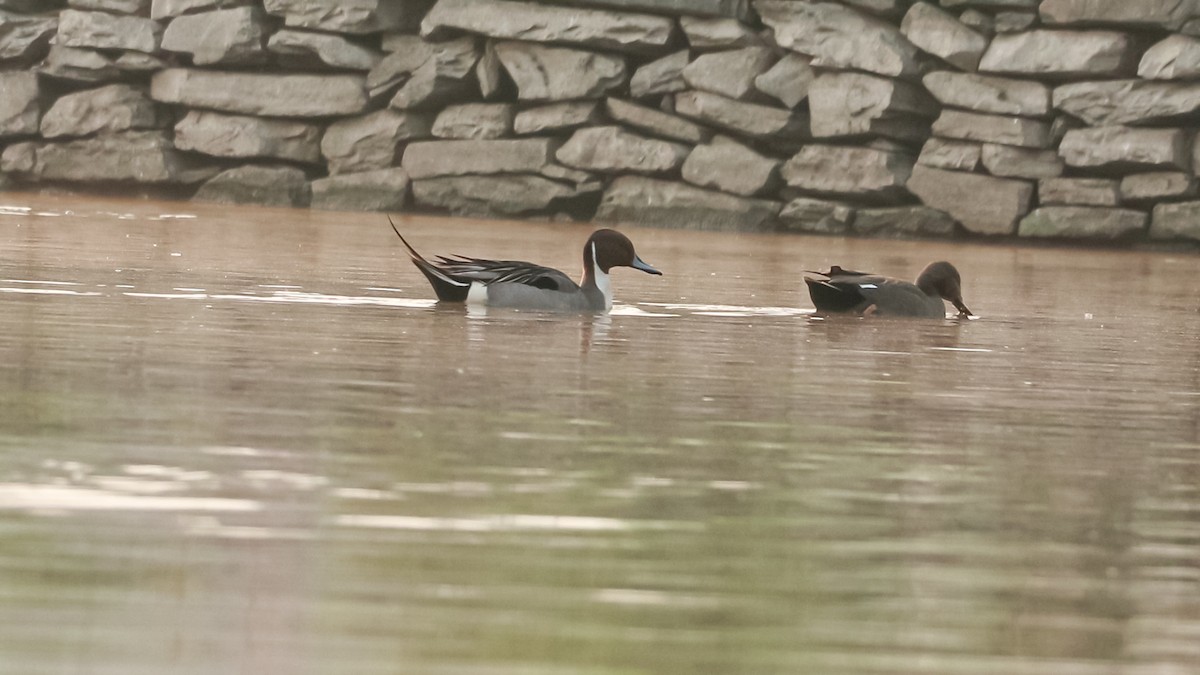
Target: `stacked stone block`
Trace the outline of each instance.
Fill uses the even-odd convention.
[[[25,189],[44,184],[107,187],[137,184],[205,200],[339,209],[418,210],[488,216],[539,216],[709,229],[786,230],[873,236],[1015,236],[1127,241],[1200,239],[1200,199],[1195,176],[1200,159],[1200,0],[372,0],[0,0],[0,189]]]

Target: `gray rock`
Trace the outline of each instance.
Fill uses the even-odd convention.
[[[878,201],[887,201],[903,198],[906,194],[904,187],[913,169],[913,159],[901,152],[865,147],[814,145],[806,145],[781,167],[781,175],[788,185],[812,193]]]
[[[916,77],[920,70],[917,48],[902,35],[898,28],[882,20],[862,14],[851,8],[829,2],[792,2],[788,0],[759,0],[754,4],[764,23],[774,30],[775,40],[781,46],[813,57],[812,66],[842,69],[857,69],[893,77]]]
[[[498,175],[471,175],[435,177],[413,180],[412,187],[414,199],[418,205],[445,209],[454,214],[477,217],[517,215],[549,211],[556,203],[576,196],[576,190],[564,184],[538,175],[520,174],[502,174]]]
[[[1200,83],[1149,82],[1142,80],[1119,80],[1100,82],[1083,82],[1061,85],[1053,90],[1053,103],[1055,107],[1093,126],[1150,123],[1190,115],[1200,110]]]
[[[159,48],[162,32],[161,25],[148,18],[110,14],[105,12],[91,12],[68,9],[62,11],[59,16],[56,44],[69,47],[104,49],[119,49],[153,53]]]
[[[1092,178],[1058,178],[1042,178],[1038,183],[1038,199],[1041,205],[1118,206],[1120,199],[1118,181],[1114,179]]]
[[[797,144],[810,136],[807,116],[787,110],[733,100],[718,95],[705,92],[690,91],[679,94],[675,97],[676,112],[680,115],[701,121],[752,138],[775,138]]]
[[[1021,220],[1018,230],[1019,236],[1033,238],[1061,238],[1095,240],[1116,240],[1131,237],[1145,232],[1148,218],[1146,213],[1127,209],[1080,206],[1044,206],[1035,210]]]
[[[322,117],[354,114],[362,111],[368,102],[361,75],[325,75],[228,72],[173,68],[155,73],[151,80],[151,97],[160,102],[254,115],[290,117]]]
[[[1048,86],[1034,81],[948,71],[934,71],[926,74],[921,80],[928,91],[943,105],[967,109],[978,112],[1029,117],[1044,117],[1050,113],[1051,91]]]
[[[366,76],[366,85],[373,100],[393,92],[398,88],[407,87],[417,78],[426,83],[434,76],[440,75],[463,84],[481,55],[474,39],[467,37],[435,43],[425,41],[415,35],[402,35],[394,37],[389,54],[374,66]]]
[[[0,10],[12,10],[17,12],[32,13],[59,9],[65,4],[65,0],[0,0]]]
[[[1149,232],[1150,238],[1163,240],[1180,239],[1189,239],[1200,242],[1200,200],[1182,203],[1156,205],[1153,210],[1153,217]]]
[[[987,235],[1010,235],[1014,233],[1017,221],[1028,212],[1033,198],[1034,185],[1027,181],[951,171],[916,165],[906,187],[926,205],[947,212],[969,232]]]
[[[746,21],[751,17],[748,0],[584,0],[572,3],[627,11],[643,11],[660,14],[673,15],[725,17]]]
[[[939,105],[919,87],[903,81],[860,73],[844,72],[832,72],[819,75],[809,87],[809,102],[811,114],[811,134],[817,138],[831,138],[876,135],[903,141],[919,142],[928,137],[928,119],[938,114]]]
[[[991,144],[983,144],[981,157],[983,165],[992,175],[1004,177],[1037,179],[1060,176],[1064,168],[1063,161],[1054,149],[1040,149]]]
[[[174,149],[169,138],[161,131],[126,131],[63,142],[30,142],[11,145],[4,150],[0,171],[18,173],[34,179],[88,183],[134,182],[139,183],[191,183],[211,175],[211,170],[184,157]]]
[[[1067,77],[1073,78],[1094,76],[1117,77],[1131,74],[1136,67],[1138,53],[1132,40],[1125,33],[1102,31],[1031,30],[1027,32],[996,35],[980,62],[979,70],[988,73],[1031,75],[1062,78]]]
[[[334,174],[362,172],[390,167],[396,163],[398,150],[402,142],[413,139],[424,139],[430,137],[433,120],[433,113],[402,113],[389,109],[385,109],[363,115],[336,121],[327,128],[320,142],[321,153],[326,159],[330,173]]]
[[[409,191],[409,179],[404,169],[396,167],[349,174],[343,174],[315,180],[311,184],[311,207],[317,209],[351,211],[404,211]]]
[[[275,119],[225,114],[191,109],[175,126],[175,144],[177,148],[219,157],[245,158],[264,157],[310,163],[320,163],[321,126],[293,120]]]
[[[502,66],[495,51],[495,41],[487,40],[475,68],[475,72],[482,97],[487,101],[497,97],[500,93],[503,85],[502,74]]]
[[[1124,176],[1121,180],[1119,188],[1122,201],[1128,203],[1140,203],[1193,198],[1197,195],[1197,179],[1188,172],[1149,172]]]
[[[496,38],[541,42],[572,43],[577,45],[622,51],[653,52],[669,46],[674,35],[674,22],[666,17],[629,13],[620,13],[508,0],[439,0],[421,22],[421,34],[426,37],[448,29],[481,34]]]
[[[1042,0],[940,0],[940,4],[944,7],[952,8],[969,7],[978,7],[992,9],[993,11],[1005,8],[1038,8],[1038,3]]]
[[[755,78],[766,72],[778,59],[769,48],[754,46],[739,49],[702,54],[682,70],[683,79],[691,88],[709,92],[735,99],[744,100],[756,93],[754,85]]]
[[[779,182],[779,169],[783,162],[762,155],[734,140],[724,137],[717,137],[711,143],[700,145],[694,148],[683,163],[681,175],[684,180],[697,186],[745,196],[763,195],[775,189]]]
[[[626,101],[609,97],[606,101],[605,110],[610,118],[625,125],[633,127],[652,135],[693,144],[703,143],[712,137],[712,132],[706,128],[674,115]]]
[[[605,191],[594,219],[599,222],[626,223],[657,227],[675,227],[694,230],[754,231],[771,231],[777,228],[777,219],[781,206],[780,202],[736,196],[702,189],[684,183],[637,176],[622,176],[615,179]]]
[[[67,4],[73,9],[103,11],[118,14],[124,14],[145,15],[151,4],[150,0],[69,0]]]
[[[495,46],[497,57],[518,87],[518,99],[525,101],[552,101],[599,98],[624,85],[626,78],[625,61],[618,56],[558,47],[548,47],[530,43],[502,42]]]
[[[1200,18],[1192,19],[1184,23],[1180,30],[1182,34],[1192,37],[1200,37]]]
[[[690,146],[641,136],[625,130],[618,126],[600,126],[584,128],[576,131],[567,142],[558,149],[555,156],[562,164],[587,171],[610,173],[632,172],[649,174],[673,172],[679,169],[690,152]]]
[[[287,60],[281,60],[281,65],[285,64],[289,66],[294,62],[301,67],[322,64],[333,68],[368,71],[378,64],[382,57],[379,52],[350,41],[343,36],[289,29],[282,29],[271,35],[267,45],[267,50],[272,53],[291,57]]]
[[[1068,166],[1079,168],[1098,169],[1108,169],[1120,171],[1137,170],[1189,170],[1191,165],[1191,150],[1187,133],[1182,129],[1152,129],[1114,126],[1078,129],[1066,132],[1058,151]]]
[[[232,204],[287,207],[307,207],[311,200],[311,186],[303,171],[295,167],[246,165],[225,170],[203,184],[192,198],[197,201]]]
[[[999,12],[995,15],[994,24],[994,28],[997,33],[1013,33],[1027,30],[1037,23],[1037,13],[1031,11],[1027,12],[1010,11],[1006,12]]]
[[[1139,0],[1135,2],[1123,2],[1116,0],[1044,0],[1038,8],[1042,22],[1051,25],[1111,25],[1123,28],[1148,26],[1175,29],[1190,17],[1200,15],[1200,4],[1193,0]]]
[[[890,18],[897,18],[902,13],[910,0],[844,0],[845,4],[862,10],[868,12]]]
[[[167,19],[196,11],[204,11],[229,7],[240,6],[246,4],[246,0],[152,0],[150,15],[152,19],[159,20]]]
[[[194,65],[241,65],[258,63],[265,60],[264,36],[266,31],[263,12],[258,7],[246,6],[181,16],[172,20],[162,36],[162,50],[190,54]]]
[[[599,101],[570,101],[529,108],[516,113],[513,126],[516,133],[523,135],[537,133],[553,133],[571,130],[583,126],[599,124],[602,120]]]
[[[54,45],[37,69],[40,74],[53,78],[85,83],[97,83],[115,80],[124,77],[124,71],[116,66],[115,60],[93,50],[58,46]]]
[[[36,73],[24,71],[0,72],[0,92],[4,92],[0,99],[0,138],[9,138],[34,135],[38,133],[41,116],[39,83]]]
[[[43,116],[40,128],[42,136],[47,139],[65,136],[83,136],[99,132],[114,132],[135,129],[151,129],[163,127],[164,115],[160,114],[155,103],[149,99],[144,90],[127,84],[114,84],[98,88],[76,92],[60,97]]]
[[[871,236],[904,238],[911,237],[949,237],[955,234],[958,223],[952,216],[943,211],[926,206],[917,205],[880,208],[866,208],[857,210],[852,224],[852,231],[858,234]]]
[[[58,21],[55,17],[43,16],[30,16],[10,13],[0,10],[0,62],[9,65],[28,65],[46,54],[48,47],[58,28]]]
[[[340,33],[361,34],[374,33],[389,30],[415,28],[428,2],[385,0],[264,0],[266,11],[270,14],[283,17],[286,26],[291,27],[323,30]]]
[[[403,110],[420,110],[440,107],[448,103],[469,99],[474,83],[471,77],[480,55],[478,48],[473,38],[468,37],[429,45],[431,56],[411,73],[409,78],[394,95],[389,103],[392,108]]]
[[[678,20],[691,48],[699,50],[714,49],[726,49],[760,45],[764,42],[761,37],[740,21],[730,18],[715,18],[682,16]]]
[[[809,63],[811,58],[791,53],[781,59],[765,72],[755,78],[755,86],[759,91],[780,101],[790,108],[795,108],[808,97],[808,91],[815,74]]]
[[[946,108],[932,125],[932,131],[936,135],[948,138],[1035,148],[1047,148],[1050,143],[1050,123],[1026,118],[972,113]]]
[[[1139,65],[1137,73],[1139,77],[1146,79],[1171,80],[1182,79],[1194,79],[1200,76],[1200,39],[1181,35],[1171,35],[1148,49],[1144,54]]]
[[[501,138],[512,135],[515,110],[513,104],[497,103],[473,103],[448,106],[437,116],[432,128],[433,135],[438,138],[451,139],[490,139]]]
[[[819,234],[842,234],[848,231],[852,225],[855,215],[854,208],[841,202],[804,197],[798,197],[785,204],[779,215],[783,230]]]
[[[167,65],[165,61],[158,56],[137,52],[127,51],[118,54],[112,61],[113,65],[122,72],[139,74],[153,72],[164,69]]]
[[[931,137],[924,145],[917,160],[917,164],[948,170],[971,172],[981,167],[982,146],[978,143],[949,140],[935,137]]]
[[[962,12],[958,17],[960,22],[964,25],[983,35],[990,37],[995,33],[995,23],[992,15],[975,9],[969,9]]]
[[[483,140],[425,141],[410,143],[404,152],[402,165],[413,180],[443,176],[509,173],[537,173],[546,165],[552,163],[559,141],[547,138],[531,138],[527,139]]]
[[[634,73],[630,80],[630,95],[634,98],[640,98],[660,94],[672,93],[687,90],[687,85],[682,76],[682,72],[689,62],[689,51],[685,49],[670,54],[639,67]]]
[[[950,14],[927,2],[917,2],[906,13],[901,24],[901,31],[913,45],[926,52],[942,59],[961,70],[975,71],[988,44],[988,39],[965,25]]]

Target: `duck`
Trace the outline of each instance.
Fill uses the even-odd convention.
[[[574,312],[604,312],[612,309],[613,297],[610,273],[614,267],[630,267],[652,275],[662,275],[661,271],[643,261],[637,254],[629,238],[614,229],[598,229],[591,234],[583,248],[583,273],[579,284],[559,270],[522,261],[485,259],[460,256],[439,256],[433,261],[427,260],[410,245],[390,219],[393,229],[406,248],[412,262],[430,282],[440,302],[531,310]]]
[[[960,273],[950,262],[938,261],[928,264],[913,283],[880,275],[833,266],[826,272],[807,271],[816,277],[804,277],[811,299],[819,313],[849,313],[866,316],[872,315],[906,317],[945,318],[946,314],[943,300],[948,301],[957,309],[959,318],[973,315],[962,300]]]

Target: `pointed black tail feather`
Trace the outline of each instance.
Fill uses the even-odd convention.
[[[449,302],[465,302],[469,291],[471,281],[456,279],[441,270],[418,253],[403,237],[394,223],[390,215],[388,215],[389,223],[408,251],[411,261],[425,276],[429,281],[439,300]]]

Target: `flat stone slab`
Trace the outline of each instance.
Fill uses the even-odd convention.
[[[763,39],[742,22],[734,18],[680,16],[679,22],[689,45],[694,49],[700,50],[719,49],[730,49],[749,46],[762,45]]]
[[[1200,4],[1193,0],[1139,0],[1135,2],[1123,2],[1119,0],[1044,0],[1038,7],[1041,21],[1048,25],[1109,25],[1123,28],[1136,27],[1164,27],[1172,30],[1177,29],[1188,19],[1200,13]]]
[[[116,66],[115,60],[95,50],[52,45],[44,60],[37,67],[37,72],[47,77],[76,83],[95,84],[114,81],[124,77],[124,71]]]
[[[579,127],[600,124],[603,119],[600,101],[570,101],[527,108],[516,113],[513,125],[515,133],[523,135],[538,133],[551,133],[571,130]]]
[[[67,136],[84,136],[99,132],[113,132],[134,129],[151,129],[163,127],[166,115],[160,113],[157,106],[146,94],[144,89],[125,84],[114,84],[94,89],[81,91],[65,95],[56,100],[41,120],[41,134],[46,139]]]
[[[755,86],[759,91],[780,101],[790,108],[795,108],[808,97],[809,88],[816,75],[810,65],[811,58],[793,53],[786,55],[765,72],[755,78]]]
[[[4,92],[0,99],[0,138],[10,138],[34,135],[38,133],[41,116],[40,103],[41,91],[36,73],[27,71],[0,72],[0,92]]]
[[[688,86],[684,80],[682,74],[683,69],[688,65],[690,58],[688,50],[684,49],[652,61],[637,68],[630,80],[630,96],[634,98],[642,98],[650,96],[677,92],[686,90]]]
[[[194,65],[240,65],[260,63],[266,59],[267,53],[264,43],[267,30],[265,14],[258,7],[246,6],[180,16],[171,21],[162,36],[162,49],[166,51],[189,54]]]
[[[244,5],[246,0],[152,0],[151,4],[150,17],[155,20],[168,19],[191,12],[202,11]]]
[[[1131,75],[1136,67],[1138,52],[1133,40],[1124,33],[1104,31],[1033,30],[1028,32],[1001,34],[993,38],[979,65],[979,71],[990,73],[1071,78],[1096,76],[1117,77]]]
[[[481,55],[478,45],[472,36],[422,46],[421,50],[431,55],[408,74],[406,79],[388,103],[390,107],[402,110],[420,110],[435,109],[450,103],[474,101],[475,83],[472,76]]]
[[[619,56],[559,47],[548,47],[530,43],[502,42],[495,45],[496,55],[517,86],[519,99],[523,101],[548,101],[599,98],[624,85],[627,77],[625,63]]]
[[[320,142],[321,153],[326,159],[329,171],[333,174],[362,172],[393,166],[399,158],[398,153],[405,140],[430,138],[434,119],[432,113],[402,113],[388,108],[363,115],[336,121],[327,128]]]
[[[1027,118],[972,113],[953,109],[945,108],[932,126],[933,133],[938,136],[954,139],[1011,145],[1033,148],[1048,148],[1051,144],[1050,123]]]
[[[402,165],[413,180],[443,176],[475,175],[505,173],[537,173],[545,166],[554,162],[554,153],[560,142],[549,138],[530,138],[526,139],[432,141],[422,141],[410,143],[404,152]]]
[[[444,209],[453,214],[478,217],[517,215],[550,211],[559,202],[576,196],[576,190],[570,186],[538,175],[520,174],[502,174],[498,175],[467,175],[424,178],[412,181],[412,190],[415,202],[419,205]]]
[[[492,139],[512,136],[515,111],[515,105],[502,103],[471,103],[448,106],[437,115],[432,128],[433,136],[446,139]]]
[[[986,175],[943,170],[917,164],[907,182],[907,188],[926,205],[947,212],[969,232],[987,235],[1010,235],[1015,232],[1017,220],[1028,213],[1033,198],[1034,184],[1028,181],[994,177]]]
[[[1075,129],[1067,132],[1060,143],[1059,152],[1068,166],[1087,169],[1140,170],[1189,170],[1191,166],[1191,148],[1188,135],[1183,129],[1138,128],[1114,126],[1106,127]]]
[[[1197,195],[1197,180],[1192,174],[1185,172],[1147,172],[1124,176],[1121,180],[1119,189],[1121,198],[1124,203],[1151,203],[1164,200],[1175,200],[1193,198]]]
[[[1034,81],[949,71],[935,71],[926,74],[921,80],[926,89],[943,105],[984,113],[1033,117],[1044,117],[1051,113],[1051,87]]]
[[[977,143],[944,139],[935,137],[931,137],[924,145],[917,160],[917,164],[954,171],[972,172],[981,167],[982,145]]]
[[[757,92],[754,85],[755,78],[764,73],[776,62],[777,58],[770,49],[760,46],[754,46],[738,49],[715,52],[700,55],[685,67],[682,72],[683,79],[691,88],[721,95],[732,99],[745,100]]]
[[[37,180],[94,183],[130,182],[137,183],[190,183],[212,174],[179,154],[163,131],[137,131],[119,132],[65,142],[29,142],[10,145],[4,151],[0,171],[21,174]]]
[[[866,236],[900,238],[919,237],[930,237],[947,238],[955,234],[958,223],[952,216],[943,211],[925,206],[917,205],[877,208],[861,208],[856,211],[851,228],[853,232]]]
[[[342,36],[291,29],[282,29],[271,35],[267,44],[267,51],[294,59],[301,66],[316,64],[341,69],[368,71],[378,64],[383,57],[380,52],[348,40]]]
[[[286,26],[294,28],[316,29],[338,33],[362,34],[375,33],[390,30],[415,28],[428,2],[386,0],[263,0],[266,12],[283,18]]]
[[[68,3],[70,7],[77,9],[103,11],[118,14],[145,14],[150,7],[150,0],[70,0]]]
[[[975,71],[989,43],[988,39],[959,21],[956,17],[928,2],[916,2],[906,13],[901,24],[901,32],[916,47],[943,60],[964,71]]]
[[[630,102],[610,97],[606,99],[605,110],[610,118],[619,123],[633,127],[651,135],[691,144],[704,143],[714,135],[711,130],[680,117]]]
[[[1038,183],[1038,199],[1041,205],[1117,206],[1120,202],[1119,183],[1116,179],[1094,178],[1069,178],[1058,177],[1041,179]]]
[[[843,234],[850,230],[856,213],[853,207],[842,202],[806,197],[798,197],[786,203],[780,213],[779,218],[783,230],[817,234]]]
[[[894,25],[846,6],[830,2],[793,2],[789,0],[758,0],[754,5],[765,24],[774,30],[775,39],[780,46],[813,57],[812,66],[839,69],[855,69],[892,77],[914,77],[920,74],[918,50]]]
[[[773,190],[779,183],[779,171],[782,161],[765,156],[732,139],[718,136],[712,142],[695,147],[687,157],[682,166],[681,177],[689,183],[702,187],[744,196],[764,195]]]
[[[289,207],[307,207],[311,200],[311,186],[303,171],[295,167],[246,165],[225,170],[204,183],[192,198],[196,201],[245,205]]]
[[[1187,239],[1200,242],[1200,200],[1180,203],[1166,204],[1159,204],[1154,207],[1149,233],[1151,238],[1162,240]]]
[[[1191,115],[1200,110],[1200,83],[1194,82],[1183,83],[1136,80],[1118,80],[1114,81],[1081,82],[1057,86],[1053,92],[1053,106],[1080,119],[1090,126],[1101,126],[1158,122]]]
[[[163,29],[159,24],[149,18],[69,9],[65,9],[59,15],[56,43],[61,46],[83,48],[132,50],[148,53],[154,53],[159,47]]]
[[[1137,73],[1141,79],[1174,80],[1195,79],[1200,76],[1200,38],[1181,35],[1171,35],[1151,47],[1144,53],[1139,65]]]
[[[1096,240],[1116,240],[1141,234],[1146,231],[1148,217],[1146,213],[1128,209],[1080,206],[1044,206],[1035,210],[1021,220],[1018,230],[1018,236],[1032,238],[1058,238]]]
[[[617,51],[652,52],[659,51],[669,46],[675,34],[674,22],[669,17],[625,12],[617,12],[558,6],[511,0],[438,0],[422,21],[421,34],[426,37],[450,29],[485,35],[495,38],[542,42],[568,43]]]
[[[691,150],[690,146],[642,136],[625,130],[618,126],[600,126],[585,128],[575,131],[571,138],[558,149],[555,156],[562,164],[582,170],[606,173],[668,173],[679,169]]]
[[[9,13],[0,9],[0,63],[5,63],[7,67],[16,66],[28,66],[44,56],[52,39],[58,30],[58,18],[51,16],[33,16]]]
[[[811,84],[808,91],[811,116],[811,133],[816,138],[831,138],[876,135],[903,141],[919,142],[928,137],[928,119],[938,114],[939,105],[919,87],[903,81],[861,73],[834,72],[820,75]]]
[[[320,144],[322,128],[318,125],[295,120],[265,118],[217,113],[209,111],[192,110],[175,125],[175,144],[178,149],[187,150],[218,157],[248,158],[259,157],[280,159],[306,163],[319,163],[321,159]]]
[[[677,114],[722,128],[738,134],[755,138],[778,138],[796,143],[811,137],[808,117],[788,110],[738,101],[707,92],[689,91],[675,95],[675,109]]]
[[[981,155],[982,163],[989,173],[995,176],[1036,179],[1061,176],[1065,164],[1054,149],[1025,148],[1013,146],[993,144],[983,144]]]
[[[361,112],[368,103],[362,75],[267,74],[171,68],[157,73],[151,79],[151,98],[161,102],[254,115],[288,117],[319,117],[351,115]]]
[[[333,176],[315,180],[311,184],[311,208],[327,210],[358,211],[403,211],[408,197],[410,180],[402,168],[397,167]]]
[[[814,145],[805,146],[782,166],[781,175],[788,185],[811,193],[880,201],[894,200],[908,195],[904,188],[913,168],[913,158],[903,153],[870,147]]]
[[[753,231],[771,231],[777,228],[777,217],[782,205],[775,201],[742,197],[703,189],[683,183],[640,176],[620,176],[613,180],[605,191],[594,219],[597,222],[635,224],[654,227],[674,227],[693,230]]]
[[[621,10],[643,11],[661,14],[706,17],[727,17],[745,21],[750,18],[749,0],[586,0],[586,3],[574,3]]]

